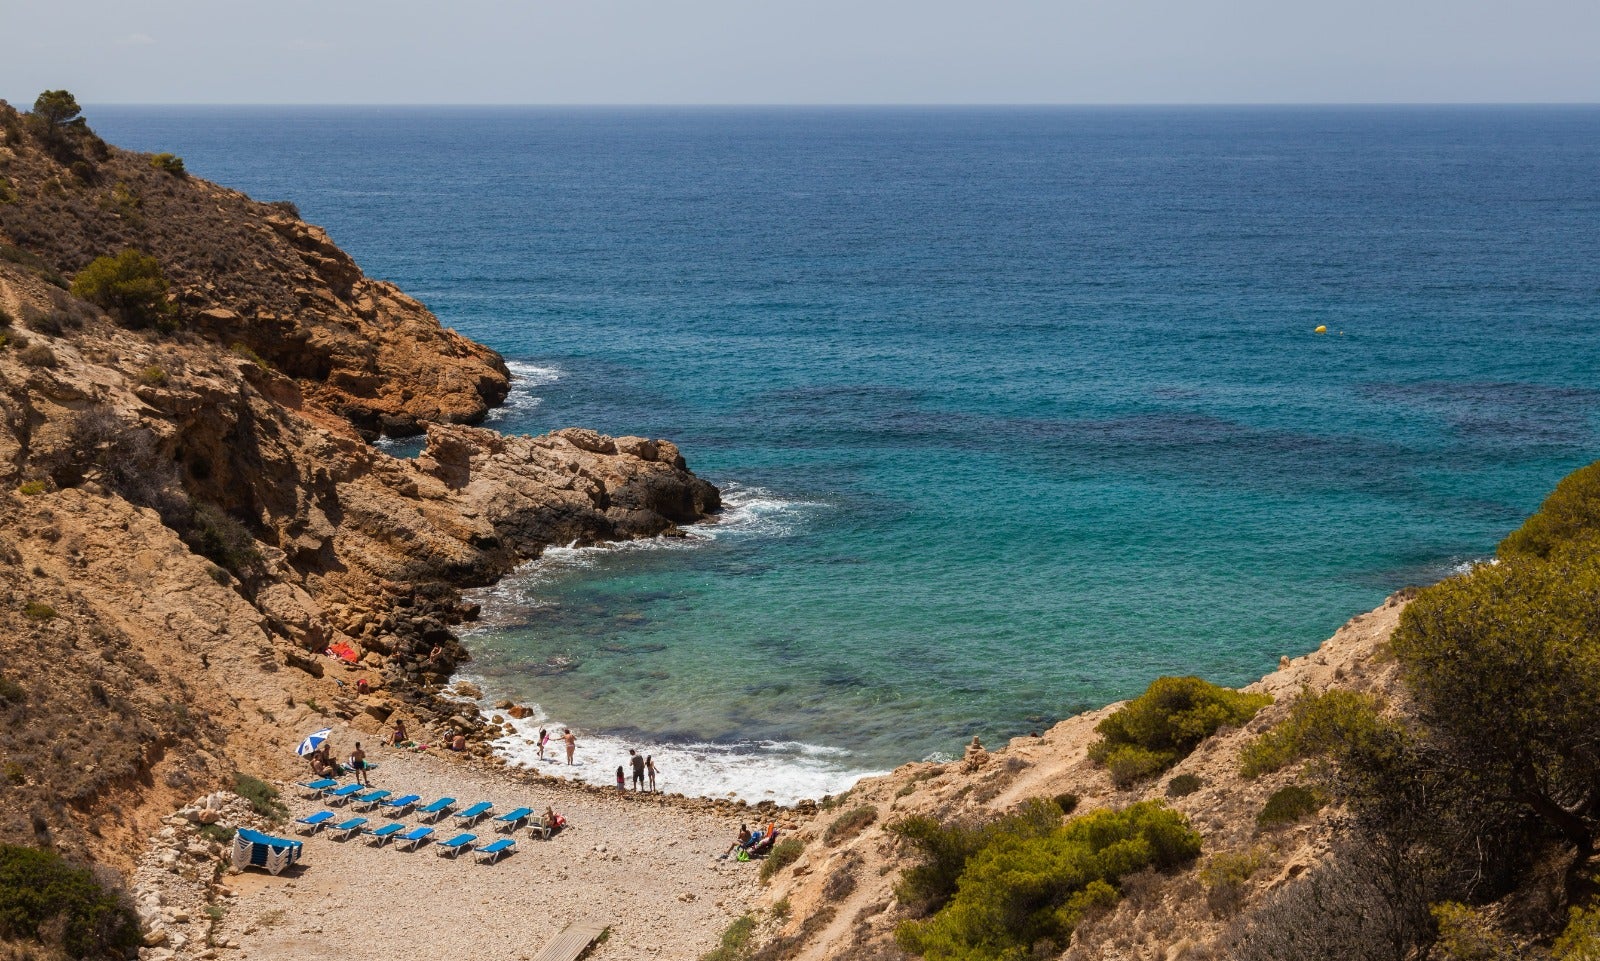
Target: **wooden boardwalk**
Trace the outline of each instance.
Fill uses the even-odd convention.
[[[553,938],[534,956],[533,961],[574,961],[598,938],[604,933],[608,925],[602,922],[591,920],[580,920],[574,922]]]

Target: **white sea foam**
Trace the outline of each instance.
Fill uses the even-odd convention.
[[[511,375],[510,390],[504,402],[488,413],[484,423],[492,425],[509,419],[513,420],[535,409],[543,402],[543,398],[536,393],[537,389],[555,382],[561,378],[563,372],[555,367],[520,361],[507,361],[507,367]]]
[[[491,742],[498,752],[514,764],[537,769],[543,773],[600,786],[614,786],[617,766],[622,766],[631,786],[630,748],[653,758],[658,769],[657,788],[665,793],[790,804],[804,798],[817,799],[842,792],[863,777],[886,773],[851,763],[852,753],[841,748],[793,742],[755,741],[732,744],[658,744],[579,730],[574,765],[566,765],[564,746],[557,738],[565,724],[552,718],[536,705],[529,705],[534,713],[522,720],[504,718],[517,731]],[[539,728],[549,729],[551,740],[541,761],[536,740]]]

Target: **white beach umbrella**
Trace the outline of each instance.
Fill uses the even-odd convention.
[[[317,750],[331,734],[331,728],[324,728],[309,735],[300,743],[296,751],[298,756],[305,756]]]

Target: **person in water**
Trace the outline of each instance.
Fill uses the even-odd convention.
[[[547,729],[541,728],[538,733],[538,756],[541,761],[545,759],[545,753],[546,747],[550,739],[549,733]]]
[[[645,761],[645,768],[648,776],[649,790],[652,793],[657,793],[657,786],[656,781],[658,770],[653,761],[653,757],[646,754]]]

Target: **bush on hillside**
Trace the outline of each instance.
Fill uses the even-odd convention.
[[[1600,460],[1568,475],[1560,481],[1535,514],[1502,541],[1498,548],[1499,558],[1528,557],[1548,559],[1559,550],[1570,549],[1592,554],[1600,547]]]
[[[1583,862],[1594,849],[1600,822],[1600,755],[1590,748],[1600,734],[1594,707],[1600,696],[1600,560],[1559,553],[1550,561],[1517,556],[1427,588],[1405,609],[1391,642],[1438,749],[1446,750],[1485,807],[1500,801],[1515,803],[1567,839]]]
[[[73,279],[71,293],[99,306],[118,317],[127,326],[134,329],[154,327],[165,332],[175,330],[177,325],[175,311],[167,299],[168,283],[157,259],[130,247],[115,256],[102,256],[91,262]]]
[[[1002,961],[1063,951],[1074,929],[1089,913],[1111,907],[1119,898],[1117,883],[1125,876],[1148,868],[1166,870],[1195,859],[1202,841],[1183,816],[1157,802],[1140,802],[1120,811],[1101,810],[1077,817],[1046,831],[997,831],[966,861],[953,896],[931,919],[901,923],[895,939],[907,951],[938,961]],[[1060,810],[1052,802],[1033,802],[1052,817]]]
[[[888,824],[886,829],[909,844],[919,854],[919,862],[903,872],[895,888],[896,898],[915,913],[931,913],[941,908],[956,891],[957,883],[970,859],[995,839],[1004,836],[1023,838],[1043,836],[1060,825],[1063,811],[1057,802],[1039,799],[1027,802],[1017,812],[989,821],[958,821],[946,824],[928,815],[913,815]]]
[[[854,837],[877,819],[877,809],[870,804],[852,809],[834,819],[824,833],[822,841],[825,845],[832,846]]]
[[[287,817],[288,809],[282,802],[276,788],[264,781],[237,771],[234,776],[233,792],[248,801],[257,814],[275,821]]]
[[[217,506],[205,503],[195,503],[189,529],[184,535],[184,540],[193,550],[243,580],[249,580],[264,573],[264,560],[253,537],[242,523]]]
[[[161,152],[151,156],[149,163],[152,168],[179,177],[187,176],[183,159],[169,152]]]
[[[1300,785],[1289,785],[1271,794],[1257,818],[1257,827],[1263,830],[1296,822],[1321,808],[1325,802],[1325,797],[1313,789]]]
[[[1166,795],[1173,798],[1184,797],[1197,792],[1203,785],[1203,781],[1199,776],[1192,774],[1181,774],[1170,779],[1166,789]]]
[[[81,958],[125,954],[140,942],[137,920],[118,891],[103,886],[88,870],[72,866],[54,852],[10,845],[0,845],[0,938],[37,941],[64,950],[70,957]]]
[[[1302,692],[1291,705],[1289,715],[1285,720],[1244,747],[1241,753],[1241,772],[1244,777],[1252,779],[1278,770],[1289,764],[1309,757],[1346,752],[1365,742],[1372,742],[1387,725],[1378,715],[1378,701],[1373,696],[1343,689],[1333,689],[1320,694]]]
[[[777,843],[764,861],[759,874],[759,879],[764,883],[784,868],[798,860],[804,850],[805,843],[795,838],[788,838]]]
[[[1089,758],[1108,768],[1118,788],[1126,788],[1167,768],[1194,750],[1204,739],[1223,726],[1244,724],[1273,700],[1269,695],[1244,693],[1213,685],[1197,677],[1162,677],[1153,682],[1146,692],[1100,722],[1096,729],[1102,738],[1089,747]]]

